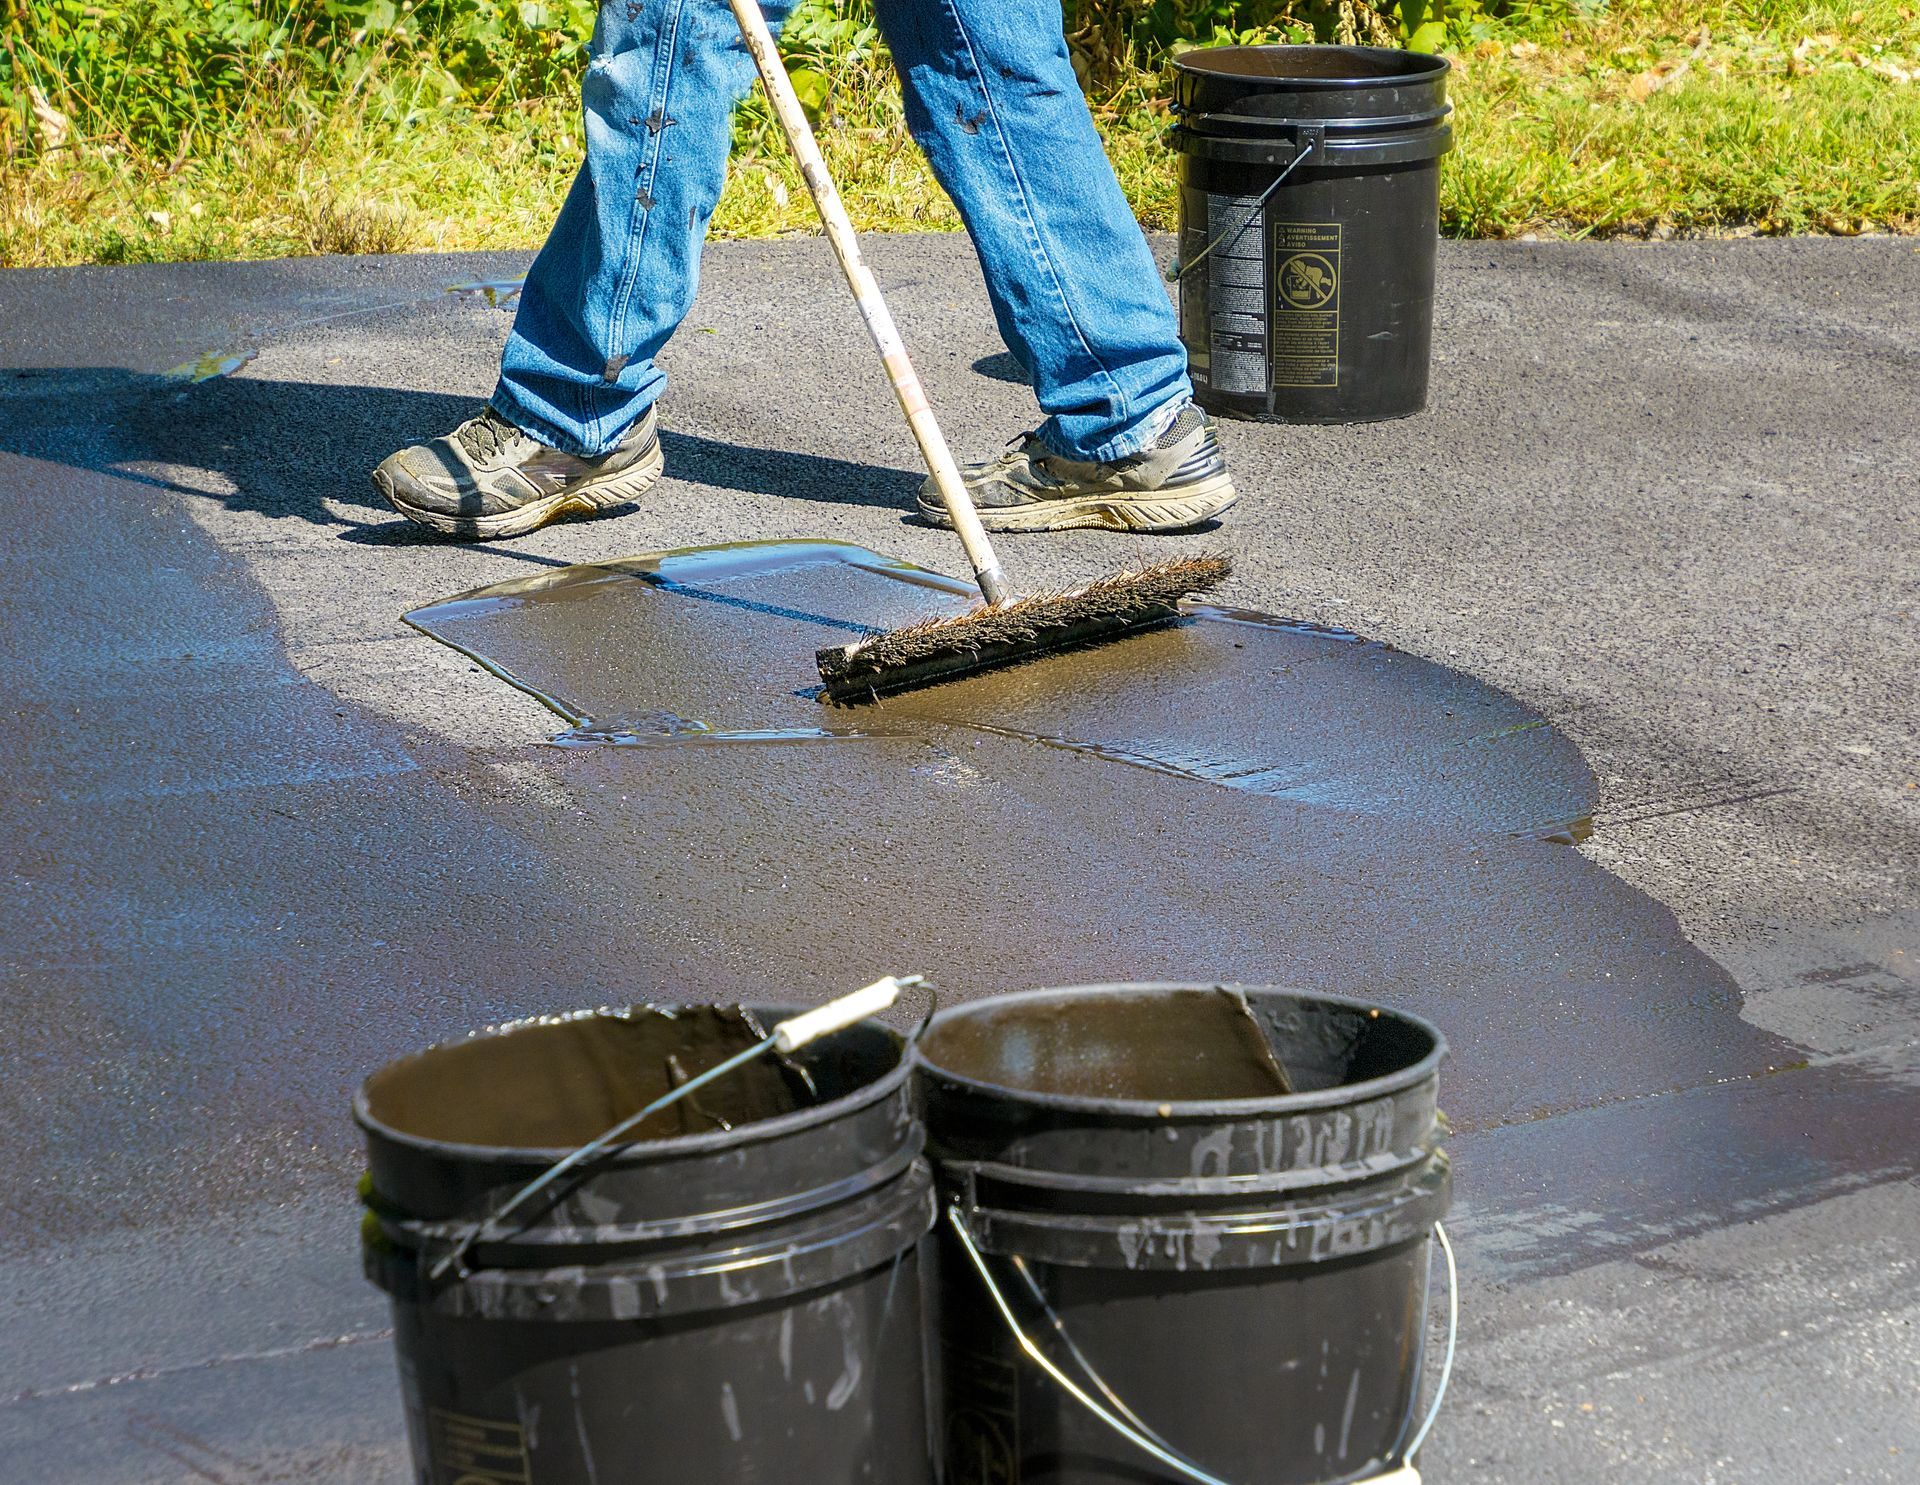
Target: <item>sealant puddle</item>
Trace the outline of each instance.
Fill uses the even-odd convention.
[[[1236,610],[1197,606],[1187,621],[1153,633],[855,707],[819,707],[813,650],[975,601],[972,587],[856,547],[824,542],[734,544],[576,567],[475,591],[406,615],[409,621],[540,700],[570,724],[556,745],[640,747],[930,737],[957,726],[1324,809],[1439,819],[1486,833],[1569,839],[1593,805],[1591,777],[1569,744],[1518,702],[1463,675],[1353,635]]]
[[[1592,778],[1570,743],[1512,698],[1450,669],[1354,636],[1237,611],[1195,607],[1189,622],[1111,645],[892,698],[882,706],[890,716],[946,720],[1213,784],[1329,809],[1441,819],[1491,834],[1568,838],[1593,806]]]
[[[569,568],[482,589],[406,614],[407,622],[467,655],[495,675],[538,699],[570,725],[552,741],[566,747],[607,745],[644,748],[881,739],[924,736],[926,728],[898,726],[881,713],[824,712],[816,701],[815,648],[896,626],[941,605],[965,607],[971,587],[863,550],[825,541],[726,545]]]
[[[1657,904],[1575,853],[1533,837],[1580,821],[1594,807],[1594,781],[1574,747],[1517,701],[1448,668],[1343,634],[1210,609],[1157,632],[851,708],[812,701],[816,647],[971,602],[969,587],[831,542],[702,549],[564,571],[472,593],[409,617],[548,702],[571,724],[641,742],[575,749],[564,771],[569,872],[618,885],[621,922],[705,986],[764,986],[770,971],[825,992],[900,966],[947,972],[950,995],[1052,983],[1151,979],[1296,984],[1408,1007],[1444,1026],[1456,1050],[1448,1106],[1488,1124],[1685,1084],[1748,1063],[1779,1062],[1781,1049],[1740,1022],[1738,990]],[[841,726],[920,739],[911,751],[801,745],[702,747],[713,737],[804,738]]]

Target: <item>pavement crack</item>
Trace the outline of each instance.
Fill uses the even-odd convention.
[[[394,1332],[388,1328],[317,1338],[295,1345],[219,1355],[197,1361],[165,1366],[144,1367],[56,1387],[22,1389],[0,1400],[0,1407],[91,1393],[134,1383],[151,1381],[238,1364],[284,1359],[370,1343],[390,1341]]]
[[[1795,786],[1779,786],[1747,792],[1735,793],[1708,799],[1683,802],[1665,807],[1648,807],[1631,814],[1615,812],[1622,807],[1604,808],[1596,812],[1596,828],[1613,830],[1654,819],[1692,813],[1796,793]]]
[[[1699,1082],[1675,1085],[1664,1089],[1651,1089],[1625,1096],[1586,1103],[1550,1106],[1508,1117],[1477,1121],[1458,1119],[1454,1121],[1455,1133],[1463,1135],[1486,1134],[1550,1120],[1576,1117],[1615,1110],[1631,1105],[1684,1096],[1729,1085],[1756,1082],[1779,1074],[1804,1071],[1815,1064],[1815,1059],[1801,1059],[1750,1071],[1709,1078]],[[1824,1061],[1845,1061],[1847,1057],[1841,1056]]]

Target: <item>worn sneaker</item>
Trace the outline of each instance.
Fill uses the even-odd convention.
[[[1210,416],[1189,402],[1152,449],[1111,463],[1078,462],[1054,453],[1033,432],[1025,435],[994,461],[964,466],[961,473],[984,526],[991,531],[1042,531],[1088,528],[1141,532],[1167,532],[1197,525],[1227,509],[1237,498]],[[917,502],[921,517],[941,527],[952,525],[931,478],[921,486]]]
[[[529,532],[570,513],[596,513],[634,501],[660,478],[664,465],[654,408],[650,408],[606,455],[584,459],[546,446],[488,408],[446,436],[401,450],[384,461],[371,475],[374,485],[402,516],[443,534],[469,540],[505,538]]]

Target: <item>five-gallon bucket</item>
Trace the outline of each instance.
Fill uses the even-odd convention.
[[[472,1242],[473,1229],[572,1151],[762,1036],[784,1011],[692,1008],[589,1013],[509,1025],[393,1063],[367,1080],[355,1105],[369,1144],[365,1254],[368,1275],[392,1297],[396,1345],[420,1485],[590,1485],[597,1481],[930,1481],[918,1248],[935,1215],[903,1039],[869,1020],[790,1055],[757,1059],[651,1118],[605,1157],[589,1161]]]
[[[1441,157],[1451,146],[1445,59],[1389,49],[1333,46],[1230,46],[1188,50],[1174,64],[1181,209],[1177,265],[1181,329],[1199,402],[1224,415],[1272,422],[1347,423],[1405,416],[1425,406],[1428,384]]]
[[[946,1485],[1128,1485],[1189,1479],[1240,1485],[1316,1485],[1373,1478],[1404,1466],[1421,1436],[1418,1409],[1432,1237],[1450,1196],[1434,1105],[1443,1038],[1422,1020],[1352,999],[1269,988],[1153,984],[1035,990],[960,1006],[937,1017],[921,1046],[930,1144],[949,1211],[939,1250],[940,1352],[936,1417]]]

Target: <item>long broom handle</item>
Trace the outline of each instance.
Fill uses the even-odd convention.
[[[826,232],[943,503],[968,556],[985,600],[997,606],[1013,600],[1013,593],[964,486],[962,478],[877,283],[866,264],[854,230],[778,52],[776,42],[756,0],[728,0],[789,145],[798,162]]]

